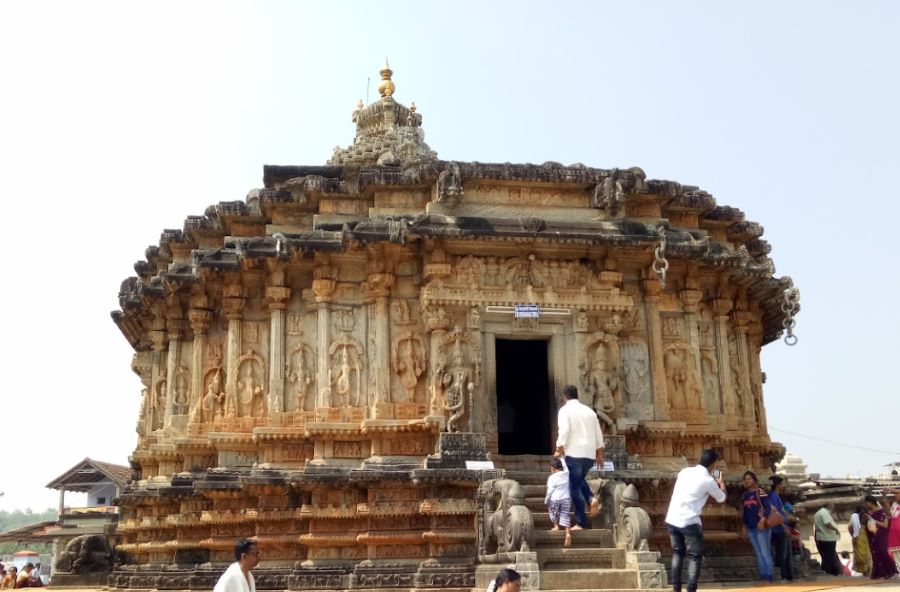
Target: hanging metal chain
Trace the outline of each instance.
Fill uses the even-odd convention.
[[[799,338],[792,332],[796,325],[796,321],[794,316],[799,310],[800,290],[791,284],[783,292],[784,301],[781,306],[782,311],[785,315],[782,322],[785,332],[784,341],[789,347],[797,344]]]
[[[666,274],[669,267],[669,263],[665,256],[666,244],[666,238],[664,226],[660,226],[656,228],[660,243],[655,250],[655,258],[652,264],[652,270],[656,273],[660,283],[661,289],[665,289],[666,279]]]

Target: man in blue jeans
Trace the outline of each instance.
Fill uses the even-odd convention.
[[[558,411],[558,435],[555,454],[556,458],[564,456],[569,475],[569,487],[576,523],[571,530],[579,530],[588,526],[586,504],[590,503],[591,518],[599,512],[599,500],[593,497],[586,480],[589,471],[596,464],[602,471],[604,441],[596,411],[579,401],[577,388],[573,385],[567,385],[562,389],[566,402]]]
[[[710,448],[702,451],[698,465],[682,469],[678,474],[665,520],[670,536],[673,554],[672,558],[671,579],[674,592],[682,592],[682,567],[684,556],[688,556],[687,577],[687,592],[695,592],[702,563],[703,549],[703,534],[700,514],[708,498],[711,497],[721,504],[726,499],[725,486],[721,472],[717,472],[716,479],[712,475],[719,454]]]

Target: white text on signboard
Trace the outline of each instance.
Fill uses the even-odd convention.
[[[515,318],[538,318],[540,315],[540,307],[536,304],[517,304],[514,308],[514,314]]]

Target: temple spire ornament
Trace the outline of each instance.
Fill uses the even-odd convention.
[[[382,97],[391,97],[395,90],[395,85],[391,78],[393,72],[390,68],[386,57],[385,63],[385,67],[380,71],[381,81],[378,86],[378,91]]]

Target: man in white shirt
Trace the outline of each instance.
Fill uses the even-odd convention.
[[[217,582],[213,592],[256,592],[254,577],[250,571],[259,564],[259,551],[257,543],[248,539],[240,539],[235,546],[235,562],[230,565]]]
[[[572,385],[567,385],[562,389],[566,402],[558,411],[558,436],[555,457],[564,456],[569,474],[570,495],[575,512],[576,524],[571,530],[580,530],[588,525],[585,505],[589,502],[591,506],[591,517],[595,516],[599,511],[599,500],[593,497],[586,480],[589,471],[596,464],[602,471],[604,441],[596,411],[578,401],[578,389]]]
[[[682,469],[678,474],[665,520],[669,533],[673,552],[671,572],[671,580],[674,592],[682,592],[682,563],[686,553],[688,557],[687,576],[687,592],[695,592],[702,562],[703,550],[703,534],[700,514],[708,498],[711,497],[721,504],[726,499],[725,484],[720,471],[713,479],[713,467],[718,459],[718,453],[710,448],[702,451],[698,465]]]

